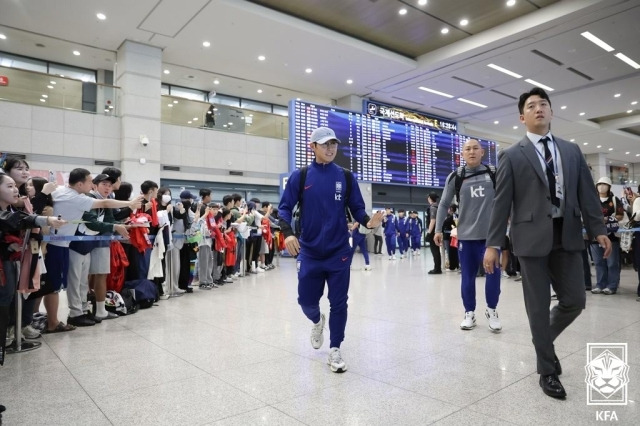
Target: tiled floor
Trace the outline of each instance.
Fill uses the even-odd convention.
[[[328,338],[321,350],[312,350],[309,341],[310,325],[296,303],[295,263],[290,259],[280,259],[280,268],[210,291],[202,291],[158,303],[156,307],[93,327],[42,337],[43,345],[38,351],[9,356],[0,373],[0,402],[9,408],[4,417],[6,425],[161,425],[298,425],[360,425],[597,424],[596,410],[615,410],[619,424],[640,425],[640,303],[635,300],[636,277],[632,269],[623,269],[621,289],[616,296],[587,294],[588,308],[555,344],[564,369],[562,380],[570,396],[564,401],[553,400],[541,392],[535,372],[535,358],[522,298],[521,283],[503,279],[499,312],[505,329],[499,335],[488,331],[483,313],[483,280],[478,281],[478,328],[461,332],[462,311],[458,273],[426,276],[432,265],[426,249],[421,257],[394,261],[382,256],[373,256],[374,271],[352,270],[349,317],[342,353],[350,370],[343,374],[333,374],[326,364]],[[586,346],[588,342],[628,343],[630,373],[628,406],[601,407],[587,406],[585,381]],[[355,256],[354,266],[363,266],[361,255]],[[328,312],[328,303],[323,298],[322,309]]]

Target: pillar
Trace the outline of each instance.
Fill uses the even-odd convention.
[[[116,66],[115,85],[120,87],[117,106],[118,113],[121,118],[121,167],[123,174],[123,181],[130,182],[133,186],[133,194],[139,194],[140,184],[145,180],[152,180],[160,185],[161,135],[161,96],[162,52],[159,48],[127,40],[119,47],[117,55],[118,61]]]

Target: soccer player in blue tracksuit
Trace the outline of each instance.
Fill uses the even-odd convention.
[[[418,215],[417,210],[409,212],[410,217],[408,220],[408,232],[409,230],[411,248],[414,256],[418,256],[420,254],[421,242],[421,238],[423,230],[422,222]]]
[[[395,260],[396,258],[395,254],[396,246],[397,223],[395,215],[393,213],[391,208],[387,207],[385,210],[385,215],[383,220],[383,224],[385,239],[387,250],[389,256],[389,260]]]
[[[347,317],[347,304],[352,254],[346,216],[346,206],[356,220],[370,228],[378,226],[383,218],[380,212],[371,218],[366,214],[365,205],[357,182],[353,174],[346,174],[344,169],[332,163],[335,158],[339,141],[332,129],[321,127],[312,132],[309,147],[315,153],[315,160],[309,165],[303,183],[301,170],[292,171],[279,205],[280,227],[286,238],[285,243],[288,252],[297,257],[298,285],[298,300],[303,312],[313,323],[311,338],[312,348],[319,349],[322,345],[325,316],[320,310],[319,301],[324,291],[325,281],[329,289],[330,315],[329,319],[330,347],[328,363],[333,372],[341,373],[347,369],[340,352],[340,345],[343,340]],[[292,212],[300,200],[300,240],[295,236],[291,228]],[[349,175],[351,182],[346,182]]]
[[[408,234],[408,219],[405,215],[405,209],[398,209],[398,217],[396,222],[397,230],[397,242],[400,254],[401,259],[406,257],[406,253],[409,247]]]
[[[367,231],[367,229],[361,229],[361,225],[357,222],[354,222],[350,228],[351,229],[352,245],[352,256],[354,255],[357,248],[359,247],[363,256],[365,261],[365,265],[364,270],[369,271],[372,269],[370,265],[370,260],[367,245],[366,237],[366,233],[370,233],[372,231],[366,232],[360,232],[363,231]]]

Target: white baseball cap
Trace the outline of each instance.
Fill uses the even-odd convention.
[[[603,177],[602,177],[597,181],[596,186],[599,184],[606,184],[610,187],[612,186],[612,182],[610,178],[605,176]]]
[[[312,143],[323,144],[331,140],[335,140],[340,144],[340,140],[336,137],[335,132],[331,129],[327,127],[319,127],[312,132],[310,140]]]

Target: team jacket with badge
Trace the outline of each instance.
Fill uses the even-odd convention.
[[[370,219],[365,210],[365,205],[356,179],[352,176],[351,191],[349,200],[345,200],[347,188],[344,170],[340,167],[332,163],[324,165],[313,161],[310,165],[305,179],[302,198],[300,247],[306,256],[319,259],[326,258],[349,249],[349,235],[345,207],[348,206],[355,220],[363,224],[368,223]],[[279,205],[280,226],[286,238],[294,234],[291,227],[293,209],[298,202],[301,176],[300,170],[295,170],[290,176]]]
[[[396,223],[397,230],[400,234],[404,236],[408,233],[409,220],[410,219],[405,216],[406,217],[398,217]]]
[[[382,225],[384,229],[384,234],[387,235],[395,235],[397,232],[397,223],[395,215],[391,214],[390,214],[386,216],[386,221],[384,221]]]
[[[457,230],[459,240],[486,240],[495,192],[491,178],[487,172],[467,178],[463,181],[460,189],[459,214]],[[442,232],[442,227],[452,200],[455,196],[455,178],[451,178],[457,172],[454,170],[447,178],[447,183],[444,189],[437,215],[435,231]],[[481,165],[475,168],[466,167],[465,175],[470,176],[484,169],[485,165]]]

